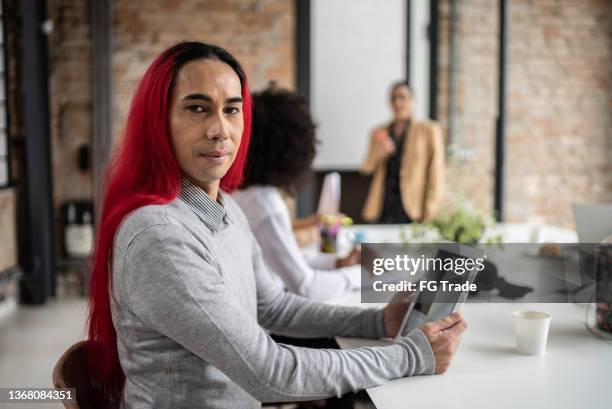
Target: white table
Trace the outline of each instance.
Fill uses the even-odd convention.
[[[499,223],[486,229],[481,240],[485,242],[488,238],[500,236],[503,243],[577,243],[577,233],[573,230],[554,226],[530,223]],[[417,230],[424,236],[413,237],[413,229],[410,224],[398,225],[354,225],[343,229],[340,236],[340,246],[345,248],[348,244],[347,233],[361,232],[365,234],[364,242],[375,243],[401,243],[403,239],[413,242],[435,242],[442,239],[436,229],[421,228]]]
[[[612,344],[591,334],[585,326],[586,305],[562,304],[485,303],[481,304],[465,304],[462,311],[469,325],[459,350],[449,371],[445,375],[425,376],[398,379],[367,390],[377,409],[436,408],[491,408],[552,409],[569,408],[612,409],[612,403]],[[516,353],[512,325],[512,312],[517,309],[533,309],[548,312],[552,318],[546,354],[542,356],[527,356]],[[503,242],[526,243],[531,241],[571,243],[577,241],[574,231],[548,226],[535,226],[527,224],[499,224],[485,234],[502,234]],[[404,230],[404,239],[412,240],[405,234],[410,231],[409,226],[370,226],[353,226],[346,231],[366,231],[366,242],[401,242],[400,230]],[[336,337],[342,349],[389,344],[384,340],[371,340]],[[360,293],[356,292],[333,302],[338,304],[369,307],[374,304],[360,304]],[[422,241],[430,241],[429,237]]]
[[[612,396],[609,391],[612,384],[612,344],[592,335],[585,326],[586,305],[564,304],[497,304],[465,304],[463,310],[468,326],[457,354],[448,372],[443,375],[425,376],[397,379],[380,386],[368,389],[368,393],[378,409],[435,408],[493,408],[550,409],[571,408],[612,409]],[[512,312],[518,308],[545,311],[552,315],[547,351],[544,356],[525,356],[515,352],[512,325]],[[343,349],[386,344],[384,340],[378,341],[338,337],[337,341]],[[346,305],[359,305],[359,293],[354,293],[336,302]],[[367,308],[373,304],[361,304]]]

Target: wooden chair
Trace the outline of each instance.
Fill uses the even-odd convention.
[[[87,358],[92,347],[91,341],[81,341],[71,346],[61,357],[54,368],[52,376],[53,384],[55,388],[76,388],[76,400],[62,402],[66,409],[118,409],[119,406],[117,397],[108,396],[103,393],[100,387],[100,383],[93,378],[89,372],[87,362]]]

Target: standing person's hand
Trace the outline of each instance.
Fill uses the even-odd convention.
[[[446,372],[457,350],[463,333],[467,327],[467,325],[463,317],[460,313],[454,313],[449,316],[444,318],[424,325],[421,329],[429,341],[433,351],[435,359],[435,374],[441,374]]]
[[[375,132],[373,138],[373,148],[379,158],[384,159],[395,153],[396,149],[395,145],[389,136],[386,130],[380,129]]]

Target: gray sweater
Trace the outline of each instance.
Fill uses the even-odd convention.
[[[350,336],[375,338],[384,336],[382,310],[341,307],[315,303],[283,291],[270,276],[247,221],[235,203],[225,194],[218,204],[196,186],[184,181],[180,197],[168,204],[142,207],[131,213],[124,221],[116,234],[113,253],[111,305],[113,320],[117,333],[120,362],[126,375],[126,381],[121,408],[259,408],[262,402],[312,400],[364,389],[398,377],[433,373],[435,362],[431,348],[423,333],[417,330],[394,345],[350,350],[310,349],[274,343],[266,331],[294,337],[315,337]]]

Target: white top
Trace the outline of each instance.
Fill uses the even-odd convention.
[[[300,249],[293,233],[291,219],[286,205],[277,189],[273,187],[263,186],[254,186],[243,190],[237,191],[232,195],[247,217],[251,228],[261,248],[266,263],[277,275],[276,279],[283,283],[287,290],[314,300],[325,300],[340,296],[348,291],[360,289],[360,265],[335,269],[335,256],[322,253],[309,253],[305,255]]]

